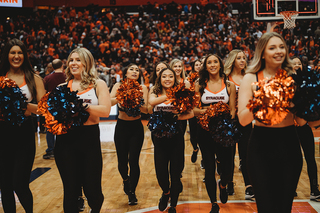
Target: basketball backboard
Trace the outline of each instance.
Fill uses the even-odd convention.
[[[253,16],[254,20],[259,21],[280,21],[283,19],[279,12],[286,11],[298,11],[299,13],[297,19],[315,19],[320,18],[320,13],[319,0],[253,0]]]

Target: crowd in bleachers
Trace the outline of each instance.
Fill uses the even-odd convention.
[[[232,49],[241,49],[246,53],[248,60],[252,58],[258,40],[267,29],[267,22],[253,22],[251,16],[251,4],[245,1],[237,5],[222,1],[212,2],[203,1],[190,5],[184,5],[173,3],[160,5],[156,3],[137,7],[135,13],[129,13],[125,11],[125,7],[114,7],[106,8],[95,5],[90,5],[86,8],[62,7],[46,10],[35,10],[28,15],[20,15],[16,17],[9,17],[5,23],[0,23],[0,52],[7,41],[15,36],[24,42],[28,49],[31,63],[40,72],[46,69],[47,65],[54,59],[59,58],[65,61],[72,49],[79,47],[85,47],[90,50],[96,60],[98,71],[110,77],[109,85],[119,80],[115,73],[122,77],[121,69],[130,63],[134,63],[143,69],[146,83],[154,65],[159,61],[170,61],[175,58],[183,59],[187,73],[191,68],[190,63],[210,52],[217,54],[224,59]],[[293,31],[282,29],[283,25],[274,29],[286,39],[290,52],[290,56],[307,56],[310,65],[319,66],[320,25],[318,20],[298,21]],[[109,75],[113,72],[114,79]]]

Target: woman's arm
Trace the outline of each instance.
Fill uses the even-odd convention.
[[[190,119],[194,117],[194,113],[192,109],[191,111],[187,113],[181,114],[178,115],[178,120],[185,120]]]
[[[102,80],[98,79],[100,80],[97,80],[97,84],[96,91],[98,99],[99,105],[90,105],[88,109],[87,107],[87,113],[88,111],[90,115],[101,117],[109,117],[110,112],[111,108],[111,104],[109,90],[106,83]]]
[[[153,85],[150,89],[149,93],[148,94],[148,113],[151,114],[153,113],[153,106],[150,105],[150,101],[149,100],[150,96],[153,92],[154,87]]]
[[[144,105],[141,106],[140,109],[142,113],[148,114],[148,90],[146,86],[144,85],[142,85],[142,89],[144,102]]]
[[[252,74],[246,74],[243,79],[239,89],[238,106],[238,113],[239,121],[242,126],[245,126],[252,122],[254,120],[253,113],[248,110],[247,105],[248,104],[250,99],[252,99],[253,95],[252,87],[252,83],[256,81],[256,76]]]
[[[160,104],[167,100],[167,96],[165,95],[159,96],[159,97],[155,94],[153,92],[149,94],[149,98],[148,99],[149,103],[153,108],[156,105]]]
[[[235,118],[235,114],[236,98],[236,88],[234,83],[229,81],[226,82],[228,82],[227,86],[228,84],[228,93],[230,94],[229,101],[230,113],[232,118]]]
[[[200,114],[205,112],[207,110],[205,109],[200,109],[198,106],[193,109],[194,115],[195,116],[199,116]],[[199,85],[197,82],[195,85],[195,91],[196,97],[194,97],[198,99],[198,102],[200,102],[200,97],[201,99],[199,89]]]
[[[37,98],[37,102],[39,102],[43,96],[44,96],[46,92],[42,78],[36,75],[34,75],[35,84],[36,86]],[[38,106],[37,104],[29,103],[27,105],[27,110],[35,114],[41,114],[38,110],[37,112]]]
[[[113,87],[110,95],[111,101],[111,106],[113,106],[119,102],[116,100],[116,94],[118,89],[121,84],[120,83],[116,83]]]

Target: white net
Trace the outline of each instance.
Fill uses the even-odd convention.
[[[295,26],[295,21],[299,13],[296,11],[284,11],[279,13],[281,14],[279,15],[282,15],[284,22],[284,29],[293,29],[296,25]]]

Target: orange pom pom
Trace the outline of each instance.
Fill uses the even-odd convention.
[[[184,113],[190,111],[196,106],[198,105],[198,99],[195,93],[194,88],[195,87],[191,87],[190,89],[185,87],[185,83],[183,82],[177,86],[173,88],[168,89],[167,94],[168,99],[172,100],[172,104],[178,112],[179,113]]]
[[[38,103],[38,111],[42,113],[42,114],[45,118],[45,125],[44,125],[47,129],[50,132],[55,135],[57,135],[66,134],[68,129],[71,127],[69,126],[65,126],[64,124],[58,123],[58,122],[52,115],[48,110],[48,103],[47,105],[48,98],[50,93],[48,93],[44,95]]]
[[[121,107],[126,108],[134,108],[140,104],[143,97],[142,87],[139,83],[138,81],[130,79],[125,80],[127,81],[123,81],[119,88],[118,88],[116,96],[116,100],[117,100]]]
[[[255,119],[267,125],[273,125],[281,123],[288,113],[289,112],[290,104],[293,98],[295,90],[294,81],[291,76],[288,76],[286,71],[282,69],[279,69],[274,77],[270,79],[264,79],[253,84],[256,85],[260,88],[254,92],[254,96],[252,100],[249,100],[249,104],[247,106],[253,113]]]
[[[201,127],[207,131],[211,131],[210,130],[209,124],[211,119],[225,114],[230,114],[230,109],[228,104],[224,103],[221,101],[209,106],[204,113],[201,113],[198,117],[198,122],[201,126]]]

